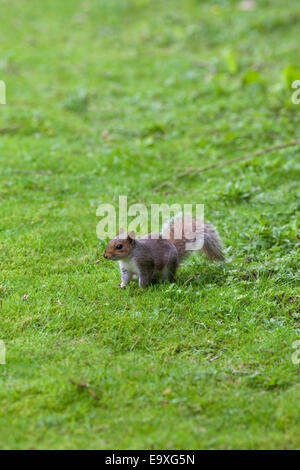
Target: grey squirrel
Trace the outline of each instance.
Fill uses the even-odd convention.
[[[142,288],[146,288],[150,284],[162,280],[173,282],[178,265],[188,254],[193,248],[187,247],[187,244],[195,241],[197,237],[203,241],[202,247],[198,249],[203,252],[206,257],[210,259],[223,260],[225,259],[220,238],[216,228],[211,223],[207,222],[196,223],[196,219],[191,219],[191,225],[193,238],[188,237],[185,231],[185,225],[186,219],[180,218],[180,232],[178,236],[175,219],[157,235],[149,234],[137,239],[135,237],[135,233],[131,232],[126,236],[121,228],[119,234],[108,243],[103,256],[107,259],[119,262],[122,282],[119,287],[124,288],[128,284],[134,275],[138,277],[139,284]]]

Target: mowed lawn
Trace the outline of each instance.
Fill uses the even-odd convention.
[[[120,0],[13,0],[0,2],[1,26],[0,79],[6,82],[6,105],[0,105],[0,212],[0,339],[6,344],[6,364],[0,364],[0,448],[5,449],[181,449],[300,449],[300,368],[294,342],[300,338],[299,231],[300,146],[296,145],[228,165],[198,173],[194,170],[299,138],[300,105],[292,104],[290,83],[300,76],[298,68],[300,5],[298,0],[263,0],[241,5],[238,1]],[[227,263],[212,263],[193,255],[178,272],[176,283],[154,286],[142,292],[134,281],[125,291],[120,290],[118,266],[103,259],[104,241],[97,240],[97,206],[108,202],[118,205],[118,195],[128,195],[128,203],[205,203],[205,216],[218,227],[226,248]]]

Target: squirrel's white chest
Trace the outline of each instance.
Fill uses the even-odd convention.
[[[128,259],[126,260],[120,260],[119,262],[120,270],[124,269],[127,271],[132,274],[139,275],[139,272],[138,267],[134,259]]]

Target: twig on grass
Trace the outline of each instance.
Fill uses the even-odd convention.
[[[219,163],[215,163],[204,167],[198,168],[188,168],[185,172],[177,174],[177,177],[181,177],[193,175],[197,173],[203,172],[216,167],[221,168],[228,165],[236,162],[250,159],[256,156],[259,156],[268,153],[272,151],[289,147],[293,146],[300,145],[300,140],[295,140],[290,142],[281,144],[274,145],[258,151],[229,160]],[[161,185],[162,186],[163,182]]]
[[[183,172],[176,175],[177,178],[181,178],[187,176],[194,176],[194,175],[208,170],[214,168],[221,168],[236,162],[241,161],[247,160],[273,151],[290,147],[300,145],[300,140],[295,140],[290,142],[274,145],[261,150],[256,151],[256,152],[244,155],[227,161],[214,163],[204,167],[196,168],[188,168]],[[157,186],[152,190],[155,192],[167,186],[174,186],[174,184],[169,181],[163,181]],[[178,186],[176,189],[178,190]]]
[[[199,273],[198,273],[194,275],[189,278],[184,282],[183,286],[186,286],[189,282],[198,277],[199,277]]]
[[[212,361],[216,360],[222,356],[222,352],[221,354],[211,357],[208,359],[207,360],[208,362],[212,362]]]
[[[139,336],[131,347],[130,350],[131,352],[133,350],[136,345],[137,345],[141,338],[141,336]]]
[[[165,181],[161,183],[157,186],[152,189],[153,192],[156,192],[161,189],[167,186],[173,187],[176,191],[184,192],[181,190],[172,183],[168,181]]]

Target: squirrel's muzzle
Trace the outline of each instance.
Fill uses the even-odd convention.
[[[112,254],[108,254],[105,252],[104,251],[103,257],[108,260],[114,260],[117,258]]]

